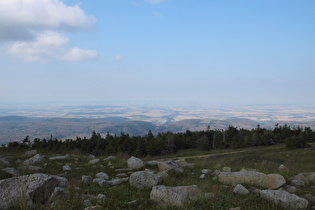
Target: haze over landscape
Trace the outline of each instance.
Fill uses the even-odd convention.
[[[0,142],[7,142],[11,139],[19,140],[27,135],[34,137],[46,137],[52,135],[59,138],[73,137],[77,135],[88,135],[94,129],[104,133],[108,131],[117,132],[123,131],[138,135],[150,129],[160,132],[170,130],[176,132],[205,129],[209,124],[215,128],[222,128],[231,124],[241,127],[252,128],[259,123],[271,128],[276,123],[290,122],[314,128],[315,110],[314,84],[315,71],[315,2],[310,0],[248,1],[202,0],[198,1],[178,0],[110,0],[103,1],[71,0],[1,0],[0,5],[0,111],[2,129],[0,135]],[[68,133],[61,133],[60,127],[79,125],[78,119],[93,119],[99,126],[94,125],[89,127],[83,123]],[[68,120],[75,119],[75,123],[49,123],[41,121],[50,118],[64,118]],[[116,123],[136,122],[151,124],[137,124],[136,128]],[[20,125],[22,118],[4,118],[8,116],[22,116],[27,125]],[[110,124],[101,124],[101,120]],[[48,126],[45,131],[43,124]]]

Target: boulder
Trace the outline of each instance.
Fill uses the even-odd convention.
[[[229,184],[233,185],[242,184],[250,184],[261,187],[271,189],[277,189],[282,186],[286,182],[283,176],[282,176],[278,174],[271,174],[267,175],[263,173],[259,172],[251,171],[242,171],[238,172],[221,172],[218,177],[219,181],[224,184]]]
[[[243,185],[239,184],[237,184],[233,191],[233,192],[238,194],[245,195],[249,194],[249,192]]]
[[[100,172],[96,174],[95,177],[100,178],[104,178],[102,179],[108,180],[109,179],[109,175],[108,174],[103,172]]]
[[[292,194],[282,190],[271,190],[267,189],[269,190],[261,190],[260,192],[260,196],[265,199],[270,201],[276,204],[279,204],[282,208],[289,209],[303,209],[307,208],[308,204],[308,201],[305,199],[298,196],[294,194]]]
[[[54,191],[56,187],[68,187],[68,182],[66,178],[44,174],[32,174],[30,175],[21,176],[2,180],[0,180],[0,209],[5,209],[9,208],[14,207],[26,201],[29,206],[32,207],[37,204],[46,204]]]
[[[294,176],[289,178],[290,184],[297,187],[303,187],[309,184],[309,180],[308,179],[304,174],[300,173],[301,174],[298,174]]]
[[[161,182],[161,180],[160,176],[157,175],[150,171],[139,171],[131,174],[129,180],[130,185],[138,189],[149,188],[150,188],[157,185]]]
[[[70,158],[69,157],[68,153],[67,155],[64,156],[60,156],[50,157],[49,160],[62,160]]]
[[[158,164],[160,161],[153,160],[151,161],[146,162],[146,165],[153,166],[158,165]]]
[[[127,160],[128,167],[132,169],[136,169],[135,170],[143,168],[145,166],[145,162],[140,159],[133,156],[131,157]]]
[[[162,185],[158,185],[153,187],[150,194],[150,199],[155,202],[159,205],[165,207],[172,206],[176,206],[180,207],[184,205],[184,203],[188,201],[189,200],[196,200],[204,197],[204,193],[196,186],[195,185],[187,186],[183,186],[171,187]]]
[[[28,159],[23,162],[23,165],[30,165],[39,163],[43,161],[44,160],[44,156],[39,155],[41,154],[36,154],[36,155]]]

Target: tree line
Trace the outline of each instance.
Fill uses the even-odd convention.
[[[118,135],[114,135],[107,133],[104,137],[99,133],[93,131],[91,138],[76,137],[76,139],[57,140],[52,137],[49,139],[40,139],[36,138],[32,141],[27,137],[21,141],[10,142],[9,144],[1,148],[8,151],[19,151],[29,149],[36,149],[45,152],[65,153],[77,151],[85,154],[104,155],[127,154],[142,157],[149,155],[152,156],[175,153],[181,149],[189,149],[193,148],[202,150],[206,150],[228,148],[239,148],[255,146],[267,146],[281,143],[285,143],[286,148],[304,148],[309,146],[309,143],[314,141],[315,137],[315,132],[309,127],[292,127],[286,124],[282,125],[276,124],[274,129],[261,128],[258,124],[256,128],[250,130],[231,126],[222,130],[212,130],[209,125],[205,131],[193,131],[188,130],[182,133],[174,133],[170,132],[162,133],[158,133],[155,137],[150,130],[145,136],[131,136],[125,132]]]

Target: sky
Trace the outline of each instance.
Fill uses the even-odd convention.
[[[21,103],[84,102],[92,103],[97,102],[109,103],[148,102],[192,103],[199,104],[213,103],[218,104],[315,104],[314,90],[315,84],[315,0],[197,0],[48,0],[0,0],[0,104]]]

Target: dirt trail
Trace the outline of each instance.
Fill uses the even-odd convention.
[[[201,158],[206,158],[216,156],[224,155],[233,154],[246,152],[248,150],[243,150],[241,151],[228,152],[224,153],[210,154],[204,155],[190,156],[180,157],[178,158],[183,158],[187,159],[190,158],[188,159]]]
[[[205,158],[217,156],[224,155],[234,154],[241,153],[248,151],[249,150],[243,150],[239,151],[235,151],[231,152],[219,153],[214,154],[200,155],[189,156],[177,157],[173,159],[190,159]],[[164,160],[168,160],[173,158],[167,158],[165,159],[161,159],[161,161]]]

